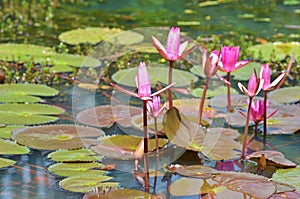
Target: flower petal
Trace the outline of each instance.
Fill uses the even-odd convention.
[[[250,60],[244,60],[237,62],[235,65],[235,69],[233,70],[236,70],[246,65],[252,61]]]
[[[249,96],[248,90],[247,90],[245,86],[242,86],[244,85],[239,82],[238,83],[238,86],[241,91],[246,95]]]
[[[167,50],[165,48],[160,42],[161,41],[157,40],[153,35],[152,38],[152,39],[154,47],[158,50],[158,51],[164,58],[169,59],[168,56]]]

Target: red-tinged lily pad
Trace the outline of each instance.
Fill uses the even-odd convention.
[[[300,87],[298,86],[299,87],[295,86],[297,87],[288,87],[274,90],[268,93],[268,98],[279,103],[294,103],[300,101]]]
[[[131,127],[130,122],[130,118],[136,115],[138,115],[142,113],[142,109],[137,107],[120,105],[114,106],[105,105],[103,106],[98,106],[94,108],[86,109],[82,111],[77,114],[76,119],[81,123],[88,125],[99,127],[110,127],[116,122],[125,127]]]
[[[43,125],[41,126],[28,127],[24,128],[15,130],[12,134],[12,138],[18,142],[18,143],[35,149],[46,150],[71,149],[75,149],[84,148],[85,140],[89,138],[93,138],[95,139],[106,134],[102,130],[90,127],[81,126],[77,125]],[[94,143],[97,143],[96,139]]]
[[[105,156],[117,159],[134,159],[134,153],[138,146],[142,138],[142,137],[127,135],[118,135],[114,136],[106,137],[101,138],[101,143],[96,146],[92,146],[91,149],[97,153]],[[148,150],[153,152],[156,148],[155,139],[149,139],[148,146]],[[167,144],[168,140],[160,138],[159,137],[158,143],[160,148]]]
[[[0,139],[0,155],[10,155],[23,154],[27,154],[31,151],[30,150],[28,147],[24,146],[22,146],[13,141]]]
[[[293,134],[299,130],[300,128],[300,124],[298,120],[298,117],[275,117],[275,116],[273,117],[268,119],[267,122],[268,129],[267,133],[270,134]]]
[[[48,155],[47,157],[57,162],[90,162],[99,161],[104,157],[96,155],[96,153],[89,149],[84,149],[70,150],[62,149],[53,152],[49,154]]]
[[[104,191],[107,187],[116,187],[120,184],[116,182],[105,182],[112,179],[113,178],[109,176],[105,176],[101,173],[99,173],[96,171],[92,172],[88,172],[88,173],[83,172],[80,174],[68,177],[64,179],[59,182],[59,186],[65,190],[67,190],[73,192],[86,193],[101,187],[102,187]]]
[[[282,169],[277,170],[274,174],[273,173],[272,179],[278,181],[278,182],[287,183],[287,182],[291,185],[295,187],[298,190],[296,191],[300,191],[300,167],[299,164],[296,168]]]
[[[83,173],[89,174],[90,173],[100,175],[100,174],[104,175],[105,173],[105,171],[100,171],[99,168],[103,167],[104,165],[100,163],[96,162],[91,162],[93,163],[60,163],[54,164],[48,167],[48,170],[52,173],[58,176],[67,177],[77,175]],[[97,169],[99,170],[91,170],[93,169]]]
[[[213,160],[226,160],[236,158],[240,154],[236,151],[241,149],[241,145],[235,140],[239,135],[238,131],[232,129],[220,128],[210,128],[206,129],[196,124],[191,122],[178,112],[178,108],[172,107],[166,112],[164,120],[164,131],[171,143],[189,150],[197,151],[202,153],[206,156]]]
[[[141,198],[148,199],[162,199],[162,196],[158,196],[150,194],[149,193],[138,190],[128,189],[112,189],[114,190],[109,190],[104,192],[104,193],[91,192],[84,195],[82,199],[123,199],[137,199]]]
[[[0,158],[0,169],[6,167],[14,165],[16,162],[16,161],[4,158]]]
[[[296,191],[291,191],[290,192],[286,192],[274,194],[268,199],[299,199],[300,197],[300,192]]]
[[[285,158],[284,154],[278,151],[272,150],[266,150],[264,151],[259,151],[252,153],[247,156],[247,160],[248,159],[258,162],[259,162],[260,157],[264,154],[267,161],[267,165],[273,166],[281,168],[293,168],[297,166],[297,164]]]
[[[214,173],[215,174],[219,172],[218,171],[210,167],[205,166],[201,165],[195,165],[185,166],[181,165],[179,167],[177,166],[176,165],[175,169],[170,170],[172,171],[179,174],[183,176],[190,177],[198,178],[203,179],[207,179],[212,177]]]

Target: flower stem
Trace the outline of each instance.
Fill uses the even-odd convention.
[[[208,86],[209,80],[210,79],[206,79],[205,85],[204,86],[202,95],[201,100],[199,106],[199,108],[198,121],[197,120],[198,125],[201,125],[203,110],[205,99]]]
[[[159,156],[159,152],[158,141],[158,130],[157,123],[157,119],[158,118],[154,117],[155,132],[155,136],[156,148],[156,155]]]
[[[264,129],[263,136],[263,141],[264,145],[266,144],[267,128],[267,91],[264,91],[264,117],[263,115],[264,119],[263,128]]]
[[[249,101],[247,113],[246,122],[244,133],[243,142],[241,156],[241,160],[244,161],[245,157],[245,151],[247,143],[247,139],[249,126],[250,115],[250,111],[253,97],[249,97]]]
[[[227,91],[228,105],[228,110],[229,112],[233,112],[233,109],[231,105],[231,101],[230,88],[230,84],[227,84]],[[226,79],[229,83],[230,81],[230,72],[227,72],[227,77]]]
[[[147,123],[147,101],[145,100],[143,100],[143,122],[144,140],[144,165],[145,183],[145,189],[148,193],[149,191],[150,186],[149,177],[149,172],[148,155],[148,140]]]
[[[172,70],[174,61],[169,61],[170,65],[169,66],[169,78],[168,83],[169,85],[172,84]],[[169,104],[169,108],[173,107],[172,91],[172,87],[168,89]]]

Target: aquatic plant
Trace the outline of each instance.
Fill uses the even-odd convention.
[[[194,46],[190,48],[185,51],[186,48],[188,44],[188,41],[183,42],[185,43],[180,44],[180,28],[176,27],[172,27],[169,32],[166,45],[166,48],[161,44],[159,40],[157,40],[153,35],[152,38],[153,44],[154,46],[163,57],[169,61],[169,70],[168,85],[172,84],[172,73],[173,65],[174,61],[182,59],[185,56],[193,50],[195,46]],[[172,92],[171,87],[168,91],[169,103],[169,107],[173,107],[172,94]]]

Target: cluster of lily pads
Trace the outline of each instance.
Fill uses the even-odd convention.
[[[169,35],[166,49],[153,37],[153,41],[157,49],[170,63],[169,69],[157,66],[148,67],[143,63],[138,67],[120,70],[113,74],[112,80],[118,84],[113,83],[109,84],[116,89],[112,96],[119,90],[143,100],[143,108],[121,105],[113,106],[103,105],[83,110],[76,115],[76,121],[87,126],[75,125],[40,125],[46,123],[55,122],[64,109],[47,105],[43,99],[36,96],[47,97],[58,95],[58,91],[45,85],[19,84],[5,84],[0,87],[1,97],[1,122],[3,126],[1,135],[4,148],[2,154],[26,154],[31,149],[52,151],[47,157],[54,162],[48,169],[50,173],[60,178],[59,185],[62,189],[74,192],[87,193],[83,198],[117,198],[124,195],[158,198],[163,197],[155,194],[151,195],[149,191],[153,167],[170,175],[177,174],[190,177],[183,177],[169,185],[170,193],[175,196],[200,195],[207,198],[225,196],[239,198],[265,198],[292,197],[299,194],[299,185],[295,173],[299,172],[299,166],[285,158],[283,154],[276,151],[262,150],[251,154],[251,142],[245,144],[247,154],[246,158],[257,162],[257,166],[262,173],[271,165],[278,169],[272,179],[244,172],[233,172],[242,168],[238,160],[241,155],[242,146],[239,141],[240,133],[232,128],[224,128],[215,124],[217,118],[225,118],[228,124],[235,126],[247,126],[253,124],[249,121],[247,125],[242,114],[247,112],[246,96],[239,95],[237,90],[230,89],[230,94],[220,96],[219,92],[224,93],[223,84],[233,84],[229,76],[245,82],[255,70],[259,71],[262,64],[250,63],[237,71],[231,71],[226,80],[222,77],[224,73],[218,71],[225,62],[221,52],[215,52],[208,57],[204,54],[202,65],[196,65],[191,68],[191,73],[173,68],[174,63],[193,51],[193,46],[186,51],[187,41],[180,45],[179,28],[172,28]],[[44,63],[48,69],[61,65],[76,67],[96,67],[100,65],[99,60],[82,56],[58,53],[49,48],[25,45],[27,51],[17,50],[23,45],[4,44],[1,53],[3,61],[31,61],[35,63]],[[276,114],[268,120],[268,134],[291,134],[300,129],[295,119],[299,114],[299,105],[295,104],[299,99],[299,86],[271,91],[268,95],[270,103],[268,108],[273,110],[278,109]],[[149,193],[135,190],[120,189],[123,185],[116,182],[105,171],[120,167],[124,162],[130,162],[129,171],[134,172],[136,178]],[[186,150],[196,152],[200,156],[215,163],[216,169],[199,165],[194,166],[172,165],[173,161]],[[102,128],[108,129],[116,123],[127,133],[135,135],[106,135]],[[181,88],[190,86],[190,82],[196,82],[202,78],[206,78],[206,86],[186,90]],[[260,83],[250,83],[247,90],[240,86],[245,93],[256,92],[259,88]],[[217,72],[222,80],[214,90],[210,88],[210,83]],[[135,88],[134,78],[137,74],[138,93],[125,90],[121,85]],[[173,91],[183,93],[188,99],[172,99]],[[122,162],[115,165],[106,165],[101,162],[106,159]],[[12,160],[6,159],[2,161],[4,167],[15,164]],[[228,95],[233,109],[239,111],[227,112]],[[17,152],[7,152],[7,145],[14,146]],[[134,36],[139,40],[131,43],[130,48],[145,38]],[[165,105],[160,106],[160,95],[167,101]],[[144,157],[144,169],[137,162]],[[157,92],[152,93],[152,85],[156,85]],[[114,42],[124,41],[117,36]],[[254,75],[253,81],[257,81],[258,76]],[[248,141],[247,135],[242,141]],[[221,170],[233,170],[228,173]],[[140,137],[142,130],[145,137]],[[168,85],[164,89],[160,85]],[[37,125],[35,126],[19,126],[21,125]],[[96,28],[87,31],[97,31]],[[126,42],[120,46],[127,46]],[[172,82],[180,80],[177,84]],[[168,90],[168,95],[163,93]],[[289,179],[289,184],[284,183]],[[173,41],[175,46],[171,46]]]

